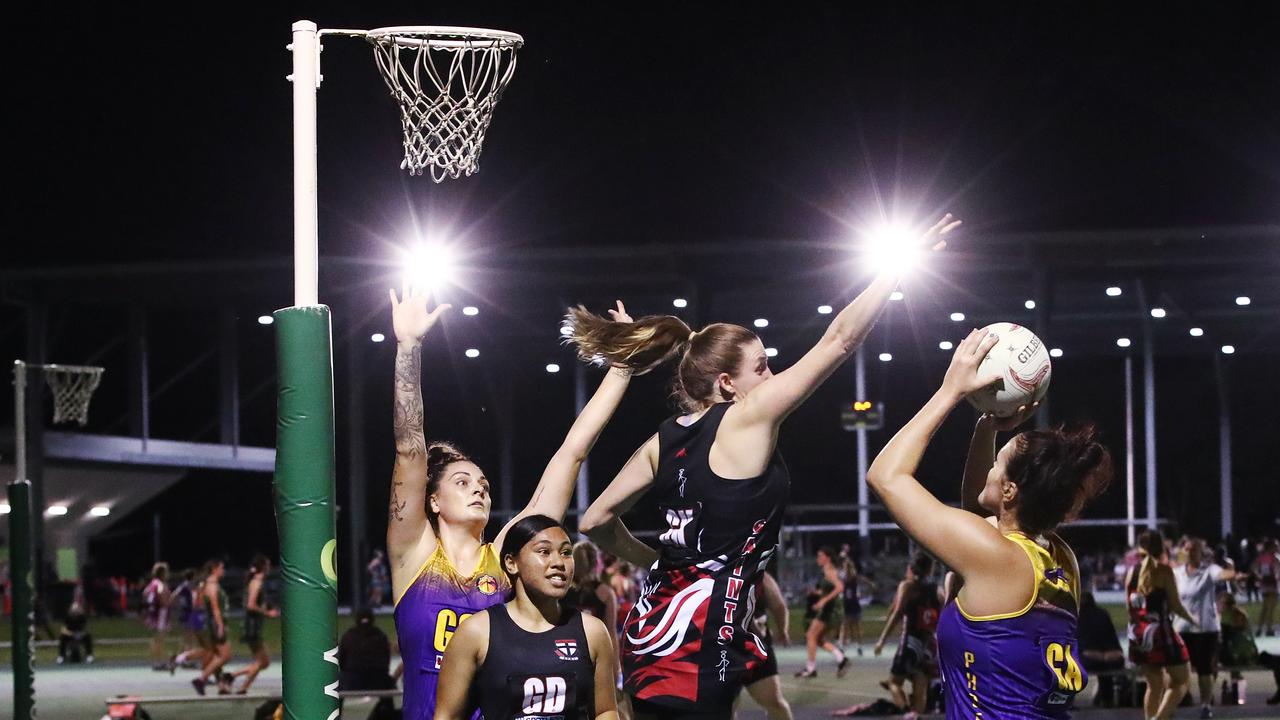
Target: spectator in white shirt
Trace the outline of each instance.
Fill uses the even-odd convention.
[[[1188,562],[1173,570],[1181,602],[1199,625],[1193,625],[1180,617],[1175,619],[1175,628],[1182,637],[1187,647],[1192,667],[1197,674],[1201,704],[1200,718],[1213,717],[1211,707],[1221,626],[1216,599],[1216,584],[1234,579],[1238,574],[1235,570],[1225,569],[1213,562],[1206,562],[1206,547],[1204,541],[1197,538],[1188,538],[1182,546]]]

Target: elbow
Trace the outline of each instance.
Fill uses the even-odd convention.
[[[588,536],[593,543],[600,544],[602,536],[606,535],[609,529],[611,519],[606,512],[599,510],[592,506],[584,513],[579,522],[579,531]]]

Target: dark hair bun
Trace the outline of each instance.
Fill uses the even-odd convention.
[[[1017,518],[1023,531],[1033,535],[1051,530],[1062,522],[1075,518],[1087,503],[1104,492],[1111,479],[1112,469],[1109,451],[1098,441],[1096,428],[1090,425],[1069,429],[1062,426],[1050,429],[1026,432],[1019,436],[1017,452],[1008,464],[1007,475],[1019,488]]]

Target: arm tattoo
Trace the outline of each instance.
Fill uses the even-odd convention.
[[[398,349],[395,364],[393,409],[393,429],[397,453],[412,459],[425,461],[426,444],[424,430],[424,414],[420,383],[421,365],[421,347],[415,347],[410,350]],[[399,491],[404,481],[393,478],[389,512],[390,519],[402,521],[407,502],[399,497]]]
[[[398,491],[403,482],[398,480],[393,482],[389,511],[389,518],[398,522],[403,522],[403,512],[407,505],[407,501],[400,499]]]

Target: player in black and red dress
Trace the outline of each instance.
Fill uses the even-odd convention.
[[[769,368],[764,345],[755,333],[741,326],[717,323],[695,332],[677,317],[645,317],[633,323],[614,323],[580,309],[569,311],[570,336],[582,357],[628,366],[640,375],[678,356],[676,386],[682,413],[668,419],[636,453],[581,519],[581,527],[602,549],[651,569],[637,604],[628,617],[622,647],[625,688],[635,699],[636,715],[729,717],[734,699],[768,655],[752,626],[758,575],[774,552],[790,486],[789,473],[775,446],[780,424],[864,341],[898,282],[897,274],[887,270],[836,316],[819,342],[790,368],[774,376]],[[656,551],[633,537],[619,517],[644,494],[652,494],[667,524]],[[933,245],[958,224],[945,217],[921,241]]]

